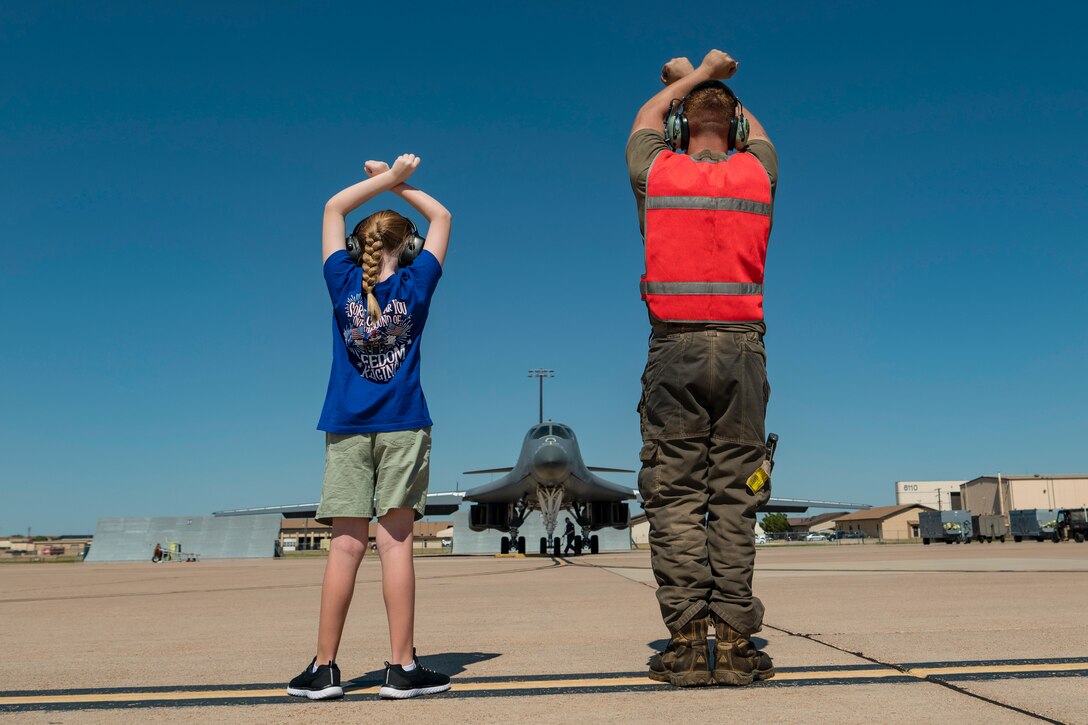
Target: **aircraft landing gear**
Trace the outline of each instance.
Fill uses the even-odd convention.
[[[515,537],[511,535],[510,538],[504,537],[500,540],[500,554],[508,554],[512,550],[521,554],[526,554],[526,541],[524,536]]]
[[[583,540],[581,536],[574,536],[574,551],[575,555],[579,555],[582,553],[583,545]]]
[[[561,554],[561,541],[559,537],[554,537],[552,541],[552,552],[555,557],[559,557]]]
[[[548,551],[548,541],[547,537],[541,537],[540,542],[540,546],[539,553],[542,555],[547,555]]]
[[[599,551],[599,540],[597,535],[593,534],[590,527],[589,504],[575,502],[571,510],[574,515],[578,525],[581,527],[581,536],[576,537],[575,541],[576,549],[579,554],[583,553],[585,549],[588,549],[590,554],[597,554]]]

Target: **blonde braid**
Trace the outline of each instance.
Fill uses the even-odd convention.
[[[379,280],[383,259],[383,243],[381,235],[376,225],[364,235],[363,272],[363,280],[362,287],[367,297],[367,307],[370,320],[372,324],[376,323],[381,315],[380,305],[373,291]]]

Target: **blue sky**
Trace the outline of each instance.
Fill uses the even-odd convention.
[[[323,436],[315,430],[329,368],[329,311],[320,271],[320,212],[327,197],[361,177],[363,161],[412,151],[424,159],[414,179],[455,213],[451,251],[423,342],[423,380],[434,422],[432,491],[483,482],[460,471],[511,464],[524,431],[536,418],[536,366],[558,371],[546,384],[545,415],[573,425],[590,464],[636,468],[639,436],[636,408],[648,328],[637,290],[642,248],[622,154],[631,122],[666,59],[724,48],[742,63],[732,86],[767,128],[780,153],[781,175],[767,274],[770,429],[781,434],[775,494],[890,504],[895,480],[971,478],[985,473],[1088,473],[1086,185],[1088,104],[1080,37],[1086,11],[1054,5],[805,3],[746,6],[743,15],[664,14],[662,3],[594,4],[286,3],[9,3],[0,8],[0,202],[4,264],[0,268],[0,532],[92,532],[98,516],[196,514],[227,508],[317,500],[323,465]]]

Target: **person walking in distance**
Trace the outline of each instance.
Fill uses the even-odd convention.
[[[322,236],[324,276],[333,308],[333,358],[327,393],[318,428],[326,432],[326,461],[322,494],[315,519],[332,527],[332,537],[322,586],[316,654],[306,669],[289,683],[288,694],[313,700],[343,697],[336,660],[359,566],[368,547],[371,519],[377,518],[376,542],[382,570],[382,590],[389,629],[391,654],[379,696],[400,699],[449,690],[450,678],[420,665],[414,649],[415,580],[413,558],[413,523],[424,515],[428,480],[432,423],[420,383],[420,342],[447,249],[452,217],[445,207],[424,192],[405,183],[421,162],[414,154],[398,156],[391,168],[379,160],[364,163],[367,178],[335,194],[325,206]],[[375,196],[391,190],[426,218],[430,227],[425,241],[409,219],[391,210],[376,211],[358,223],[351,235],[345,238],[345,216]]]
[[[737,62],[721,50],[711,50],[696,69],[686,58],[671,59],[661,71],[665,87],[638,110],[625,152],[644,242],[646,269],[641,285],[652,329],[639,409],[643,441],[639,485],[650,527],[649,541],[660,609],[671,639],[666,647],[650,659],[648,677],[675,685],[744,685],[774,676],[772,660],[754,646],[750,637],[761,629],[764,607],[751,588],[755,551],[755,510],[769,499],[770,485],[746,485],[766,458],[765,417],[769,394],[764,343],[763,275],[777,176],[777,155],[763,127],[724,82],[737,71]],[[711,663],[707,637],[711,622],[716,634],[716,652]]]
[[[575,548],[576,529],[571,519],[567,518],[565,524],[565,529],[564,533],[566,540],[566,546],[564,550],[564,555],[571,553],[580,553]]]

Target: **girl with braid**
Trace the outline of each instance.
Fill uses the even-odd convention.
[[[332,538],[322,586],[316,654],[307,669],[289,683],[288,694],[315,700],[343,697],[336,658],[359,566],[369,543],[371,519],[377,519],[375,536],[382,569],[382,588],[390,634],[391,652],[380,697],[401,699],[449,690],[450,678],[420,665],[414,650],[415,577],[413,563],[413,522],[423,516],[428,485],[431,421],[419,378],[421,337],[447,249],[452,215],[437,200],[405,183],[421,162],[414,154],[397,157],[391,169],[385,162],[366,161],[367,178],[335,194],[325,205],[322,239],[325,279],[333,308],[333,359],[327,393],[318,428],[326,432],[326,465],[317,521],[332,525]],[[414,260],[404,250],[421,241],[411,221],[392,210],[377,211],[361,221],[345,241],[345,215],[386,190],[402,198],[426,219],[430,228],[422,250]]]

